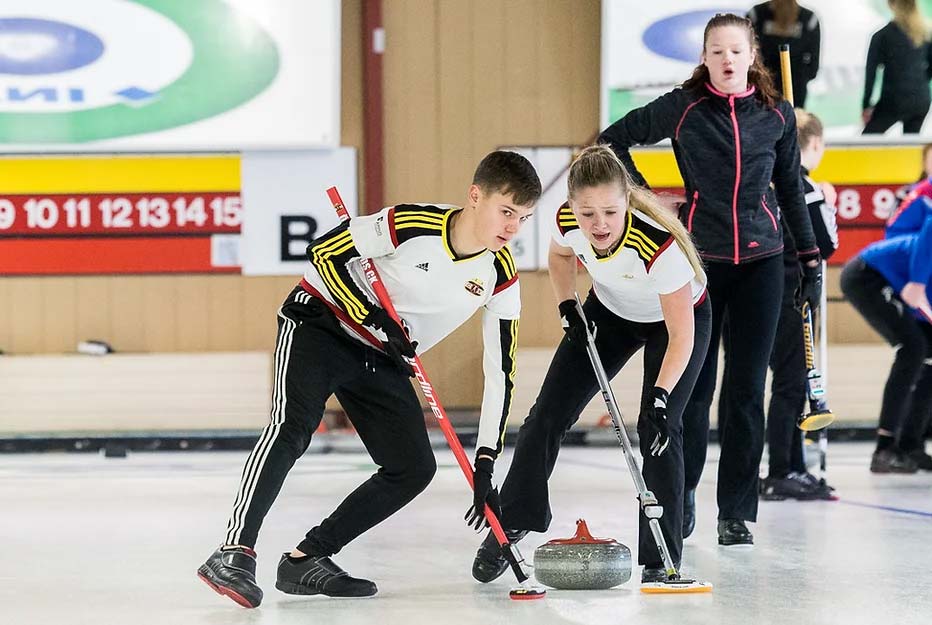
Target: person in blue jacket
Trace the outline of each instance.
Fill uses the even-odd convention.
[[[886,222],[884,237],[889,238],[905,234],[911,234],[919,232],[927,218],[932,214],[932,178],[925,178],[911,187],[907,192],[895,211]]]
[[[924,450],[924,437],[932,411],[932,312],[927,296],[932,285],[932,217],[927,216],[918,230],[873,243],[846,264],[841,276],[841,288],[847,299],[879,334],[896,349],[896,355],[884,389],[875,451],[872,456],[870,470],[875,473],[915,473],[919,468],[932,472],[932,458]]]

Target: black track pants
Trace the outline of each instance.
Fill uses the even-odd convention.
[[[890,431],[897,436],[899,445],[906,451],[920,447],[928,419],[931,376],[928,363],[932,355],[932,338],[925,324],[917,320],[882,274],[869,266],[858,256],[846,263],[841,275],[841,286],[846,298],[881,336],[896,349],[896,355],[884,389],[878,428]]]
[[[767,416],[767,438],[769,462],[769,476],[779,478],[785,477],[791,471],[802,472],[806,470],[803,454],[803,432],[796,426],[798,418],[805,409],[807,396],[807,377],[801,312],[795,308],[794,292],[799,283],[799,270],[797,266],[784,266],[785,281],[779,321],[770,361],[772,376],[771,394]]]
[[[881,100],[877,104],[870,118],[861,134],[883,134],[898,122],[903,122],[903,134],[918,134],[921,130],[925,118],[930,106],[926,103],[923,107],[922,103],[915,110],[905,111],[899,110],[888,105],[885,101]]]
[[[408,377],[383,354],[346,337],[329,309],[298,287],[287,297],[278,314],[278,332],[270,423],[263,429],[259,441],[247,459],[224,542],[254,547],[263,519],[280,491],[287,472],[306,450],[324,412],[326,399],[335,393],[379,470],[341,502],[337,508],[307,535],[297,548],[311,555],[332,555],[355,538],[406,505],[429,484],[437,468],[428,438],[423,412]]]

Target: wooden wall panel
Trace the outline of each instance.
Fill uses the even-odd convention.
[[[198,276],[187,276],[176,280],[175,285],[175,304],[174,308],[175,322],[176,350],[186,352],[206,351],[209,346],[208,336],[210,323],[208,317],[209,312],[208,299],[209,292],[208,283],[214,277]]]
[[[599,124],[601,37],[601,0],[578,0],[571,3],[573,7],[572,18],[570,22],[572,33],[570,53],[573,59],[573,68],[564,89],[568,91],[572,116],[571,139],[569,143],[583,144],[593,138],[600,129]]]
[[[499,61],[505,65],[505,85],[503,107],[505,125],[500,141],[506,145],[525,144],[538,144],[540,135],[542,99],[553,94],[544,94],[541,88],[540,77],[541,71],[539,53],[542,37],[552,36],[552,32],[543,32],[541,22],[541,12],[544,5],[536,0],[513,0],[505,3],[505,54]]]
[[[362,181],[362,168],[364,152],[363,142],[364,134],[363,130],[364,108],[362,104],[363,71],[362,18],[362,0],[342,0],[341,25],[341,145],[357,147],[357,166],[359,173],[358,198],[359,206],[365,206],[365,190]]]
[[[42,293],[41,285],[38,280],[27,279],[5,278],[9,283],[9,291],[10,303],[9,314],[11,333],[8,351],[14,353],[31,353],[42,352],[44,348],[42,317],[40,310]]]
[[[571,25],[578,3],[571,0],[551,0],[540,4],[535,8],[540,16],[539,28],[547,31],[546,36],[539,36],[537,43],[537,86],[541,96],[537,98],[538,118],[538,142],[542,144],[565,144],[572,135],[573,99],[570,92],[573,87],[572,77],[579,69],[586,70],[577,66],[573,36],[573,29],[568,27],[548,29],[543,24],[556,24]]]
[[[181,278],[172,276],[148,276],[142,279],[145,286],[143,294],[144,307],[142,321],[143,330],[145,334],[145,351],[177,351],[177,334],[175,330],[177,321],[175,313],[176,297],[176,285]]]
[[[75,350],[77,342],[76,337],[76,321],[75,316],[72,312],[76,308],[77,294],[74,279],[69,277],[52,277],[40,283],[42,295],[39,303],[41,316],[42,336],[42,352],[58,352]]]
[[[438,164],[440,149],[438,103],[437,3],[432,0],[397,0],[383,5],[383,21],[386,32],[386,52],[384,58],[384,78],[385,166],[386,172],[385,191],[386,203],[411,202],[436,202],[439,191]]]
[[[76,290],[75,306],[73,312],[75,327],[75,332],[79,341],[90,339],[106,340],[110,332],[112,316],[110,278],[106,276],[93,276],[87,277],[75,278]],[[56,278],[36,278],[41,285]],[[75,345],[67,347],[64,351],[74,351]],[[42,350],[46,351],[61,351],[59,350]]]
[[[117,352],[138,352],[147,351],[146,331],[145,330],[146,308],[145,295],[147,278],[134,276],[115,276],[110,278],[111,330],[108,339]],[[76,280],[78,290],[82,288],[83,277]]]
[[[439,194],[435,201],[462,205],[465,201],[466,191],[479,156],[473,157],[473,122],[472,95],[476,88],[471,69],[473,65],[471,41],[473,37],[475,11],[471,3],[457,2],[447,2],[438,4],[438,93],[439,129]]]
[[[504,95],[506,91],[506,42],[511,33],[506,20],[506,3],[496,0],[477,0],[471,4],[473,11],[473,29],[469,40],[471,65],[469,74],[473,88],[470,94],[469,104],[471,112],[472,126],[469,130],[472,136],[471,156],[474,166],[487,153],[499,146],[509,143],[505,136],[507,123],[504,113]]]
[[[0,279],[0,352],[6,352],[12,349],[11,345],[13,333],[11,313],[13,304],[11,292],[11,281],[6,279]]]
[[[240,344],[244,325],[244,291],[242,285],[243,280],[236,276],[223,276],[221,277],[211,277],[207,282],[207,307],[206,314],[209,321],[207,332],[208,351],[223,350],[224,346]]]

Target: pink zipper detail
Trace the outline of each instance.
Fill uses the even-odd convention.
[[[761,202],[762,206],[770,218],[772,222],[775,232],[778,228],[775,218],[773,214],[769,208],[766,202],[765,196],[762,196]]]
[[[734,104],[735,96],[731,95],[729,99],[731,110],[731,117],[735,135],[736,157],[736,173],[733,197],[733,217],[734,239],[734,264],[739,264],[739,235],[737,209],[737,204],[741,175],[741,153],[739,128]]]
[[[693,199],[688,216],[687,225],[687,231],[692,232],[693,217],[697,206],[699,194],[698,190],[696,190],[693,195]]]

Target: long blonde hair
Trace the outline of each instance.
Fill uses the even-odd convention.
[[[597,145],[584,148],[569,168],[568,193],[571,200],[580,189],[607,184],[618,184],[628,199],[628,208],[636,209],[658,223],[672,235],[693,269],[697,280],[706,284],[706,278],[703,266],[690,234],[678,219],[657,198],[654,194],[634,183],[621,161],[607,145]]]
[[[888,0],[888,4],[893,14],[893,22],[899,26],[907,35],[912,41],[917,48],[929,39],[929,35],[928,27],[917,6],[916,0]]]

